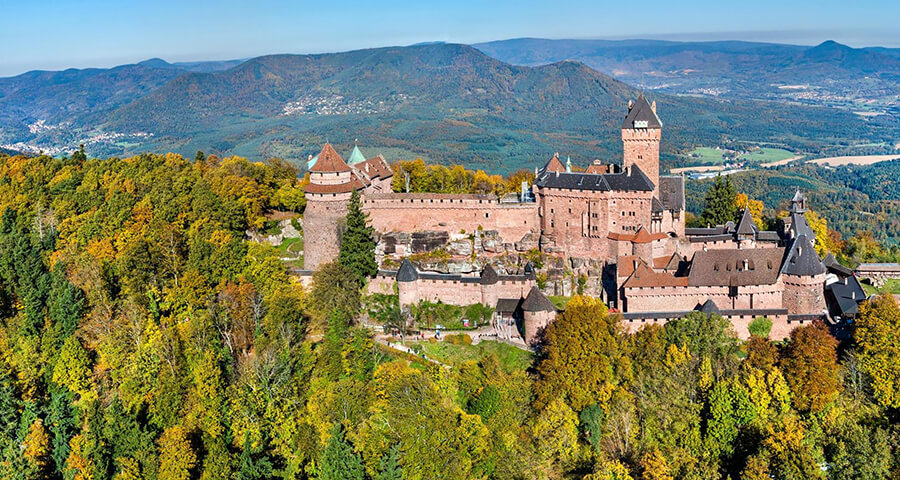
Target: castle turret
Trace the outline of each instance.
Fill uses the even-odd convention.
[[[401,306],[406,306],[414,304],[418,301],[418,282],[419,276],[417,268],[405,257],[398,270],[396,278],[398,289],[398,301]]]
[[[788,310],[789,315],[818,315],[823,313],[826,308],[824,296],[824,290],[826,270],[824,265],[814,248],[814,238],[810,238],[805,234],[801,234],[793,242],[785,259],[781,272],[784,285],[783,303]]]
[[[554,304],[534,285],[522,303],[524,339],[527,344],[534,343],[540,334],[547,325],[554,320],[557,310]]]
[[[655,101],[650,105],[642,93],[635,102],[629,102],[628,113],[622,125],[623,157],[623,167],[627,170],[630,166],[635,165],[650,179],[654,186],[654,196],[659,197],[659,155],[662,123],[657,115]]]
[[[330,144],[326,143],[310,168],[310,183],[305,189],[307,204],[304,215],[304,234],[305,238],[304,267],[311,270],[336,259],[339,251],[341,230],[348,211],[348,203],[352,191],[362,186],[359,181],[355,180],[351,169]]]

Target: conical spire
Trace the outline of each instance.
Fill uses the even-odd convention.
[[[357,145],[354,145],[353,149],[348,157],[347,162],[350,165],[355,165],[366,161],[366,158],[360,150]]]

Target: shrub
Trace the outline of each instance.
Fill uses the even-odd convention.
[[[772,320],[764,316],[763,316],[755,318],[749,325],[748,329],[751,335],[754,335],[763,338],[768,338],[770,332],[772,327]]]
[[[467,334],[451,334],[445,336],[445,342],[455,345],[471,345],[472,341],[471,337]]]

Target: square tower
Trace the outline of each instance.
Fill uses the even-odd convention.
[[[659,150],[662,124],[657,115],[655,101],[650,105],[642,93],[635,102],[629,102],[628,113],[622,126],[623,154],[623,167],[627,168],[636,165],[651,181],[654,185],[654,196],[658,198],[659,194]]]

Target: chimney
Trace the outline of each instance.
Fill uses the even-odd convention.
[[[633,100],[629,100],[628,105],[628,110],[631,111],[634,105],[634,101]]]
[[[555,176],[557,177],[559,176],[559,172],[557,169],[555,172]]]
[[[313,155],[311,154],[309,154],[308,157],[308,161],[311,161],[313,159]]]
[[[657,105],[655,99],[651,104],[651,109],[655,114],[657,111]]]

